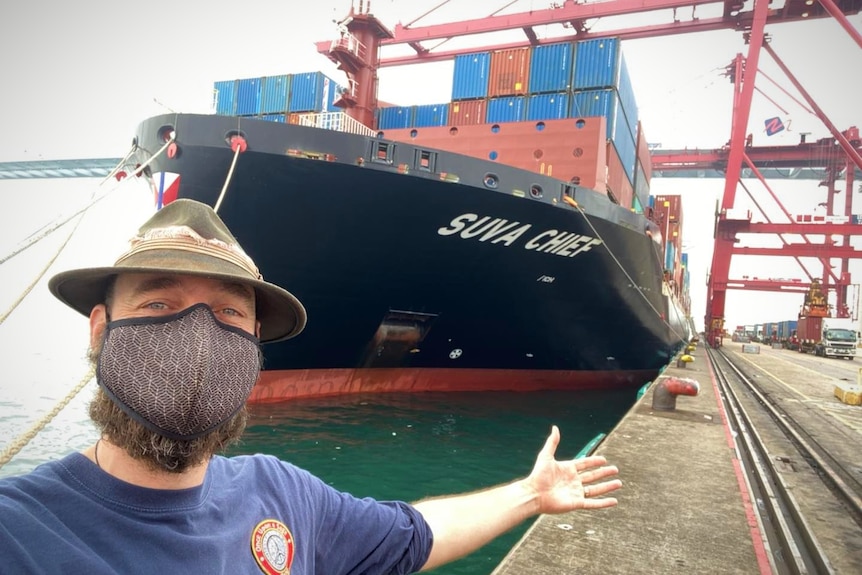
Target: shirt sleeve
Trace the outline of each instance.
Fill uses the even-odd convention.
[[[371,498],[357,498],[347,493],[337,491],[310,474],[306,474],[307,492],[314,510],[316,527],[315,570],[320,573],[352,575],[377,574],[406,575],[420,570],[430,555],[433,537],[430,527],[419,512],[410,504],[399,501],[378,501]]]

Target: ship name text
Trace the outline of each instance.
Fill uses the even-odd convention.
[[[514,221],[469,213],[465,213],[452,219],[448,226],[439,228],[436,232],[442,236],[456,236],[466,240],[472,239],[505,246],[522,245],[524,249],[539,252],[543,252],[565,257],[572,257],[588,251],[603,243],[599,239],[584,235],[553,229],[549,229],[537,234],[528,233],[533,226]],[[525,242],[522,237],[530,237]]]

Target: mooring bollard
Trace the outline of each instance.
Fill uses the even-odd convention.
[[[673,411],[676,407],[676,398],[680,395],[696,396],[699,392],[699,383],[695,380],[688,378],[665,377],[660,380],[653,393],[653,401],[652,406],[654,410],[661,411]]]

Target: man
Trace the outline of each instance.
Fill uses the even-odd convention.
[[[259,344],[287,339],[301,332],[307,319],[304,307],[290,292],[264,281],[256,267],[209,205],[177,199],[149,219],[114,266],[66,271],[52,278],[48,287],[56,297],[90,318],[90,348],[99,387],[89,411],[101,437],[91,448],[42,465],[27,475],[0,480],[0,554],[3,573],[282,573],[331,575],[408,573],[430,569],[463,556],[535,514],[612,507],[617,500],[603,496],[619,488],[618,471],[601,457],[555,462],[560,431],[554,426],[528,477],[479,492],[424,500],[414,504],[358,499],[335,490],[303,470],[267,455],[226,458],[217,454],[241,436],[247,417],[245,404],[260,371]]]

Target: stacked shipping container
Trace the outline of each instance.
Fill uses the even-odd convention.
[[[291,74],[220,81],[214,82],[214,95],[213,108],[216,114],[258,118],[280,122],[295,120],[297,114],[304,113],[341,111],[333,105],[342,90],[341,86],[332,79],[320,72]]]
[[[621,205],[642,213],[649,200],[651,168],[649,151],[639,120],[635,97],[619,38],[601,38],[574,42],[561,42],[531,47],[459,55],[455,57],[451,101],[438,104],[383,107],[376,111],[377,129],[397,139],[392,131],[450,126],[458,127],[465,136],[464,127],[529,122],[541,130],[541,123],[556,120],[575,120],[578,131],[573,148],[558,158],[546,146],[539,170],[554,168],[561,177],[605,193]],[[334,105],[342,88],[332,79],[319,72],[222,81],[214,83],[214,108],[217,114],[255,117],[280,122],[296,122],[299,113],[339,111]],[[598,117],[604,118],[604,139],[596,143],[591,135]],[[594,178],[592,169],[584,169],[583,157],[603,160]],[[497,153],[492,156],[506,162],[509,158]],[[585,149],[596,145],[602,150]]]
[[[664,242],[664,261],[665,273],[678,296],[688,293],[688,284],[689,280],[686,276],[688,265],[688,256],[682,252],[683,213],[681,195],[659,195],[651,198],[652,202],[653,217],[659,226]]]
[[[602,153],[589,152],[591,156],[607,158],[595,190],[605,191],[621,205],[642,212],[648,201],[650,168],[649,151],[642,133],[633,89],[618,37],[573,42],[562,42],[531,47],[459,55],[454,59],[453,85],[448,110],[448,126],[459,127],[571,119],[580,120],[603,116],[606,131]],[[386,131],[446,125],[437,121],[420,124],[416,116],[416,105],[380,109],[377,129]],[[573,174],[572,180],[582,179],[589,186],[590,175]],[[557,169],[569,167],[557,164]]]

